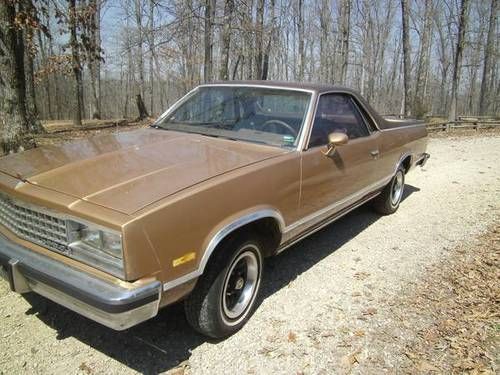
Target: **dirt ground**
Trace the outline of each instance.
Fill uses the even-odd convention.
[[[268,262],[259,307],[247,325],[238,333],[223,341],[209,341],[191,330],[184,319],[181,306],[169,307],[152,320],[124,332],[114,332],[36,295],[20,296],[9,292],[5,283],[0,283],[0,374],[37,373],[126,374],[130,373],[221,374],[246,373],[250,374],[413,373],[499,373],[500,308],[499,304],[500,206],[500,137],[498,133],[475,133],[432,137],[429,144],[431,158],[424,169],[414,171],[407,176],[405,196],[398,213],[380,218],[365,205]]]

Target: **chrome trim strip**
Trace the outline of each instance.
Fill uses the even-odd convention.
[[[196,87],[214,87],[218,86],[227,87],[256,87],[263,88],[276,89],[286,91],[297,91],[311,93],[311,94],[315,93],[315,90],[302,88],[298,87],[293,87],[277,86],[261,84],[251,84],[233,83],[235,84],[229,83],[210,83],[206,84],[202,84]]]
[[[278,254],[282,252],[297,243],[320,230],[351,212],[362,205],[375,197],[381,193],[376,193],[360,201],[348,210],[338,215],[333,214],[332,218],[311,231],[297,237],[293,239],[290,243],[286,243],[284,247],[279,247],[276,254]]]
[[[163,284],[163,290],[166,291],[200,276],[204,271],[210,257],[213,252],[224,238],[235,230],[245,225],[260,219],[267,218],[272,218],[277,221],[281,232],[283,232],[285,227],[285,223],[281,214],[276,210],[268,208],[270,209],[262,209],[243,216],[221,228],[211,239],[203,254],[197,269],[189,273],[178,278]]]
[[[399,130],[404,129],[418,127],[424,127],[425,129],[425,123],[421,123],[421,124],[408,125],[404,126],[393,127],[384,129],[381,129],[382,132],[386,132],[395,130]],[[385,120],[389,122],[391,121],[389,120]]]
[[[201,276],[202,272],[199,267],[196,270],[170,281],[163,284],[163,291],[167,291],[192,280]]]
[[[361,199],[366,195],[386,185],[394,175],[390,175],[350,195],[339,201],[335,202],[330,205],[319,210],[287,226],[283,233],[282,244],[291,238],[294,237],[292,232],[295,231],[302,232],[313,226],[324,219],[335,214],[337,212]]]

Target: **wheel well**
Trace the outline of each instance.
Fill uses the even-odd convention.
[[[403,160],[400,165],[402,165],[403,166],[405,170],[405,174],[410,170],[411,164],[411,155],[407,155]]]
[[[224,242],[230,238],[234,238],[242,233],[247,233],[249,232],[258,236],[263,241],[264,251],[264,256],[270,256],[274,254],[278,247],[281,241],[281,233],[279,225],[276,219],[270,217],[266,217],[251,222],[236,229],[223,238],[217,246],[217,248]]]

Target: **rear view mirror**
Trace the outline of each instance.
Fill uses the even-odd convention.
[[[329,133],[328,139],[327,150],[323,152],[324,155],[330,157],[334,154],[336,147],[347,144],[348,142],[348,136],[344,133],[339,132]]]

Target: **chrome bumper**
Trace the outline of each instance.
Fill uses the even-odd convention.
[[[126,287],[102,280],[57,261],[36,253],[0,235],[0,277],[8,281],[11,290],[20,293],[35,292],[86,317],[115,330],[124,330],[157,315],[160,301],[161,284],[158,280],[145,284],[123,283]]]

